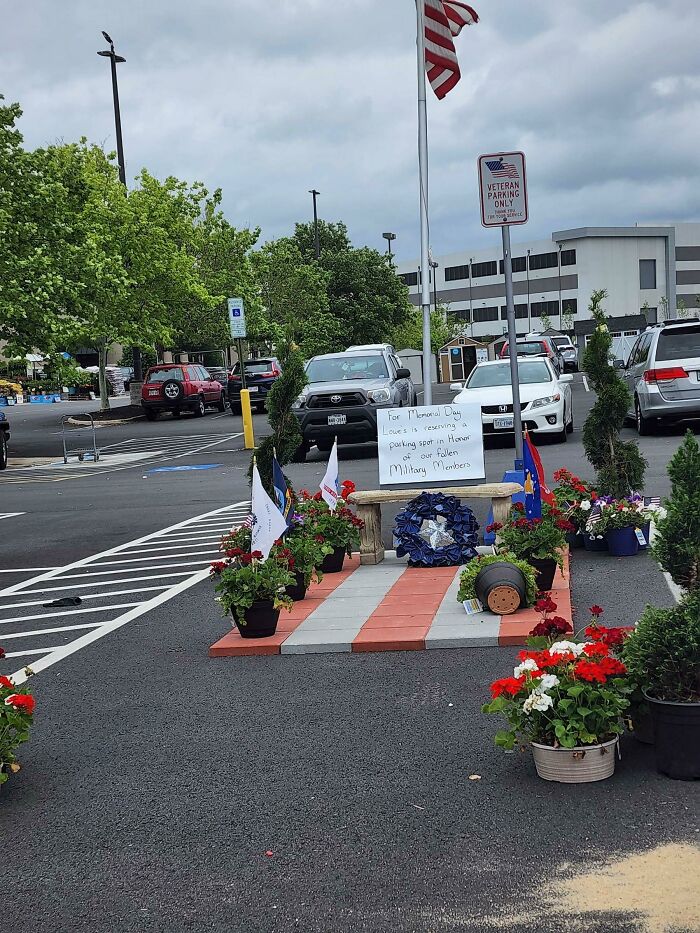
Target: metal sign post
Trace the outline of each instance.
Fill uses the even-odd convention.
[[[247,389],[243,353],[243,346],[242,341],[247,335],[244,303],[242,298],[229,298],[227,301],[231,338],[236,341],[237,350],[241,375],[241,385],[242,389]]]
[[[516,342],[517,338],[513,295],[511,249],[509,226],[527,223],[528,215],[525,158],[523,152],[510,152],[479,156],[478,165],[482,225],[487,227],[500,226],[502,233],[503,256],[508,332],[508,340],[513,406],[513,424],[515,436],[516,460],[516,469],[522,469],[523,449],[523,438]]]

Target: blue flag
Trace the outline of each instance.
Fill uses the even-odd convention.
[[[523,465],[525,477],[524,481],[525,503],[525,514],[528,519],[541,518],[542,512],[542,502],[540,480],[536,460],[528,433],[526,431],[523,448]]]
[[[275,456],[273,454],[272,465],[272,478],[274,494],[276,503],[279,510],[286,521],[288,526],[291,524],[292,498],[291,492],[287,486],[283,472]]]

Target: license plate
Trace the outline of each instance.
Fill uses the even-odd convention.
[[[700,370],[699,370],[695,372],[695,374],[696,380],[700,381]]]
[[[149,396],[157,396],[159,395],[159,391],[157,389],[155,390],[149,390]]]
[[[346,424],[347,420],[347,416],[344,414],[337,414],[335,415],[329,415],[327,419],[328,425],[341,425]]]
[[[247,388],[249,392],[253,393],[257,393],[259,391],[259,387],[257,386],[248,386]]]
[[[494,419],[493,425],[495,430],[513,429],[514,423],[514,419],[511,417],[507,418],[498,418]]]

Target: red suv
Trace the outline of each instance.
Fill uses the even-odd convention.
[[[220,382],[213,379],[205,368],[199,364],[185,363],[183,364],[163,364],[149,368],[142,387],[141,403],[148,420],[154,421],[161,411],[170,411],[175,418],[179,417],[183,410],[190,410],[197,417],[203,416],[207,406],[214,406],[221,412],[225,411],[226,403],[225,391]]]

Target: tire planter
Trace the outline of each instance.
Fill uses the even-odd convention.
[[[619,557],[625,557],[634,556],[640,551],[640,545],[633,527],[629,527],[607,531],[606,538],[609,552],[612,556]]]
[[[535,569],[537,586],[538,591],[545,592],[552,589],[555,574],[557,568],[557,564],[554,558],[544,559],[530,558],[527,562]]]
[[[584,547],[584,537],[581,533],[577,532],[567,532],[565,537],[568,545],[571,549],[582,548]]]
[[[499,561],[484,567],[475,578],[474,586],[477,597],[483,606],[498,615],[508,615],[514,613],[525,603],[526,595],[526,583],[523,573],[514,565],[505,561]]]
[[[275,634],[280,613],[280,609],[276,609],[272,600],[262,600],[254,602],[244,613],[245,624],[241,625],[236,619],[236,625],[242,638],[258,638],[269,637]]]
[[[557,748],[532,742],[533,756],[538,776],[545,780],[563,783],[587,783],[608,779],[615,771],[615,755],[618,739],[616,738],[598,745],[581,747],[571,749]]]
[[[342,571],[346,550],[344,546],[334,548],[332,553],[326,556],[323,561],[320,568],[323,573],[336,573]]]
[[[306,597],[307,589],[305,582],[304,574],[299,571],[294,574],[296,583],[285,588],[286,595],[290,597],[293,601],[301,601]]]
[[[700,778],[700,703],[685,703],[662,701],[645,695],[650,707],[654,733],[656,762],[657,770],[671,778],[679,780],[691,780]]]
[[[606,538],[592,538],[585,532],[583,536],[584,540],[584,547],[587,551],[598,552],[607,552],[608,548],[608,544]]]

